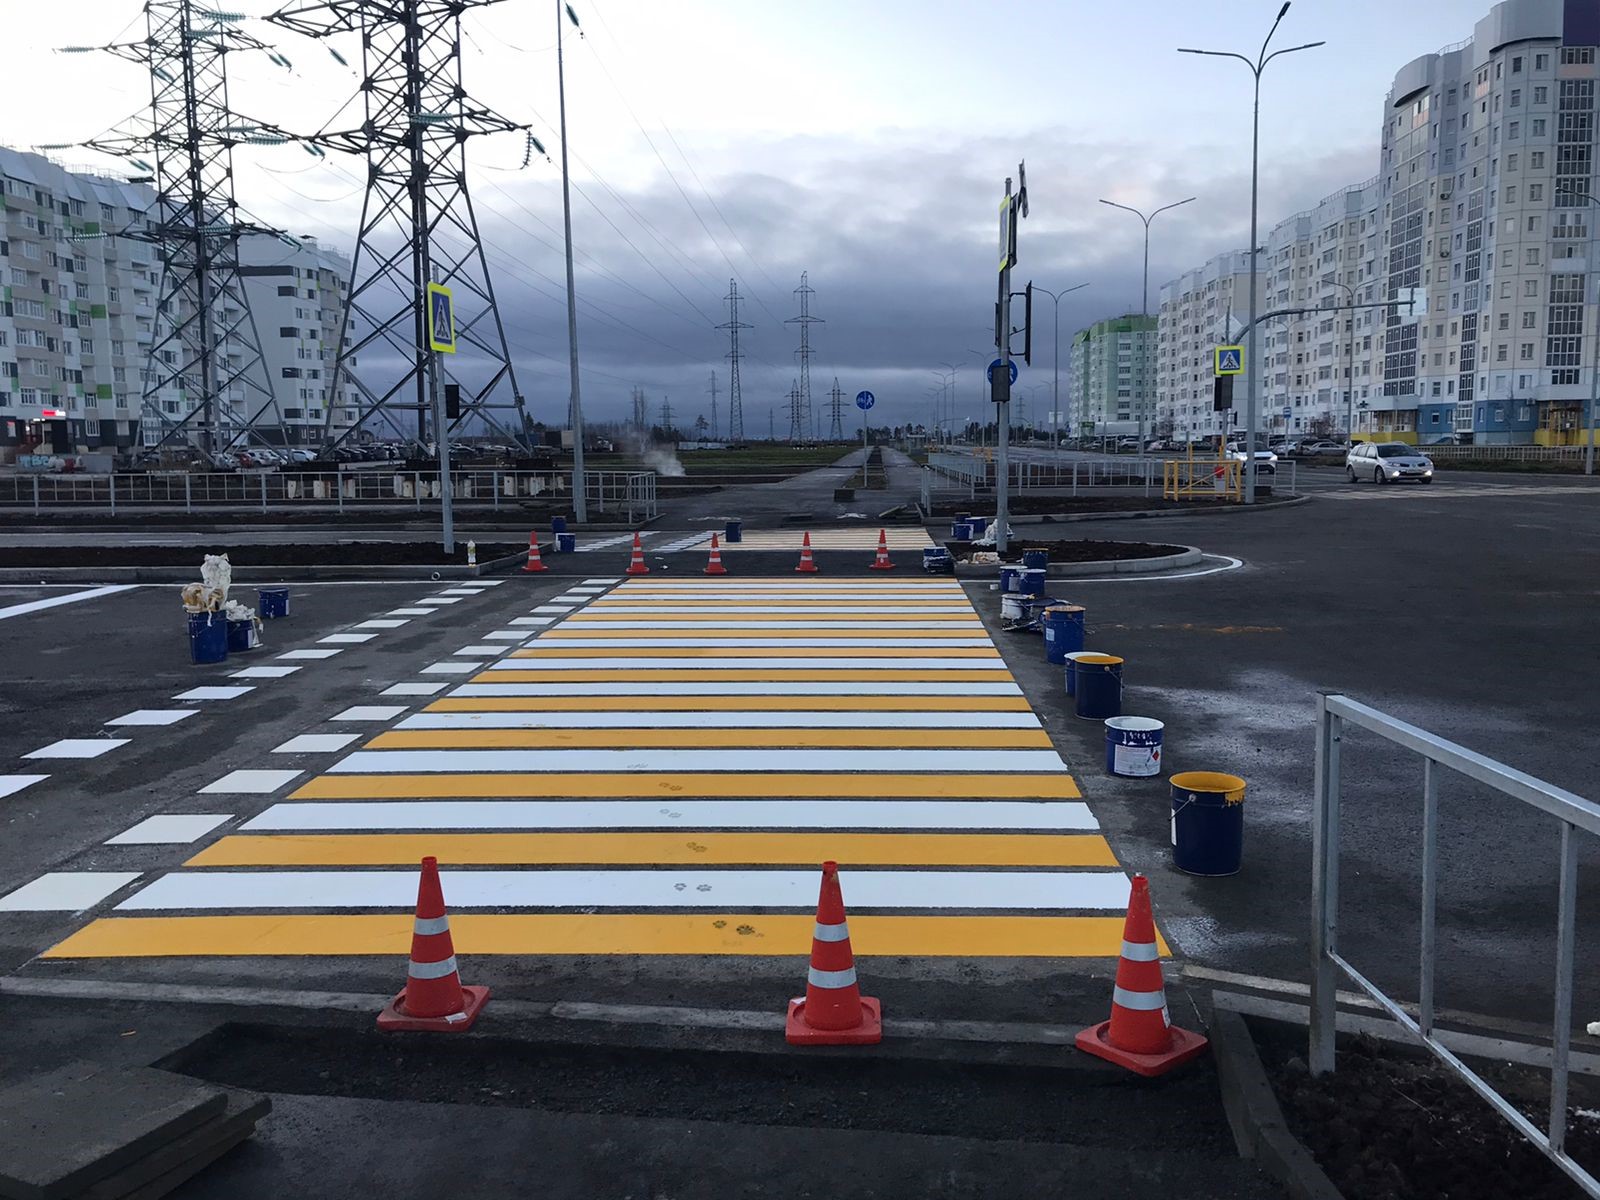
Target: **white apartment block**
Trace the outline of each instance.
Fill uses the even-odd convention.
[[[1250,256],[1244,251],[1229,251],[1161,287],[1157,340],[1158,403],[1156,428],[1161,434],[1186,439],[1226,433],[1242,421],[1246,381],[1253,364],[1245,363],[1246,373],[1235,377],[1235,407],[1231,413],[1213,411],[1214,347],[1228,342],[1244,326],[1249,303]]]
[[[1157,319],[1130,314],[1100,321],[1074,334],[1069,355],[1068,394],[1071,431],[1081,435],[1124,435],[1148,432],[1155,418]]]

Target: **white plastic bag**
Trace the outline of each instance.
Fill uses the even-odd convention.
[[[217,556],[208,554],[204,557],[201,572],[201,581],[208,587],[218,590],[225,602],[231,583],[231,564],[227,554]]]

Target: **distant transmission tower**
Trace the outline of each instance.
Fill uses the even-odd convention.
[[[660,409],[661,419],[661,426],[666,437],[671,441],[673,413],[669,397],[664,396]]]
[[[719,418],[717,402],[718,390],[718,381],[714,371],[710,375],[708,391],[711,397],[711,411],[710,430],[712,440],[718,440]]]
[[[347,379],[361,392],[360,412],[345,437],[379,418],[405,437],[396,413],[415,412],[414,435],[426,438],[435,356],[428,350],[426,288],[431,281],[452,289],[456,339],[461,350],[451,367],[472,372],[472,383],[463,387],[457,430],[477,418],[508,438],[526,437],[529,429],[466,182],[466,141],[478,135],[527,130],[473,101],[461,84],[461,14],[496,0],[326,0],[283,7],[268,20],[316,39],[357,32],[361,39],[365,121],[356,129],[318,134],[317,143],[367,158],[367,189],[354,257],[345,329],[354,317],[362,322],[360,339],[347,342],[343,329],[329,394],[335,398]],[[363,355],[388,365],[398,358],[404,365],[397,378],[380,389],[354,372],[354,360]],[[510,429],[495,414],[510,415]]]
[[[835,442],[844,441],[844,435],[842,423],[842,402],[843,394],[836,376],[833,382],[833,387],[829,394],[831,403],[830,408],[831,421],[830,426],[829,440]]]
[[[809,359],[811,355],[809,340],[809,324],[822,323],[822,319],[809,316],[809,298],[816,293],[808,286],[808,272],[802,272],[801,285],[793,292],[798,298],[800,311],[798,316],[787,320],[785,324],[798,324],[800,331],[800,344],[796,354],[800,364],[800,378],[797,386],[798,394],[795,419],[801,431],[796,440],[816,440],[815,414],[812,409],[810,393]]]
[[[725,299],[729,307],[729,320],[715,328],[730,330],[730,351],[728,356],[730,364],[729,415],[729,440],[735,443],[742,442],[744,438],[739,360],[742,356],[739,347],[739,330],[754,327],[740,322],[738,312],[738,298],[736,281],[730,278],[730,293]]]
[[[141,407],[142,441],[155,446],[198,431],[201,448],[213,452],[251,435],[262,441],[283,441],[283,424],[240,273],[239,242],[247,234],[282,236],[278,231],[241,221],[233,191],[232,148],[239,144],[279,144],[292,140],[276,129],[241,121],[229,111],[226,55],[241,50],[258,50],[279,61],[267,44],[236,27],[243,14],[196,8],[192,0],[146,0],[147,37],[142,41],[98,47],[67,47],[63,52],[80,53],[100,49],[148,68],[151,81],[150,121],[84,143],[93,149],[133,159],[133,165],[154,176],[156,198],[147,220],[110,234],[153,245],[164,269],[156,329],[149,345]],[[181,417],[165,413],[159,394],[175,386],[194,401]]]
[[[790,420],[790,441],[801,445],[808,440],[801,401],[798,380],[793,380],[790,392],[787,397]]]

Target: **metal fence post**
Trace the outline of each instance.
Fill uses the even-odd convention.
[[[1317,696],[1312,835],[1312,949],[1311,1008],[1308,1065],[1313,1077],[1335,1070],[1337,998],[1335,965],[1331,956],[1336,951],[1339,811],[1339,760],[1342,722],[1328,711],[1326,692]]]
[[[1561,822],[1561,858],[1557,924],[1557,958],[1552,1050],[1552,1081],[1548,1132],[1551,1149],[1559,1153],[1563,1150],[1565,1137],[1575,954],[1575,934],[1577,874],[1577,851],[1573,825],[1569,822]]]
[[[1419,1026],[1426,1037],[1433,1033],[1436,945],[1438,781],[1438,770],[1433,760],[1424,758],[1421,904],[1420,949]]]
[[[500,506],[501,472],[497,469],[492,472],[492,485],[494,496],[492,509],[497,512]]]
[[[260,481],[261,509],[262,513],[266,514],[268,510],[268,490],[266,473],[262,472],[259,477]]]
[[[414,496],[417,510],[420,511],[422,506],[421,501],[422,497],[420,479],[420,472],[413,472]]]
[[[33,490],[33,509],[36,514],[40,511],[40,481],[38,475],[34,475],[32,480]]]
[[[192,490],[192,478],[189,474],[185,473],[184,478],[184,503],[185,513],[192,512],[191,494]]]

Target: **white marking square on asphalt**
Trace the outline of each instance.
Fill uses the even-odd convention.
[[[388,615],[392,616],[409,617],[423,616],[431,614],[435,610],[431,608],[415,607],[405,607],[389,611]]]
[[[230,673],[230,678],[249,679],[258,678],[262,679],[283,678],[296,672],[302,668],[298,666],[275,666],[261,665],[247,668]]]
[[[27,912],[78,912],[91,907],[140,877],[138,872],[106,872],[84,871],[47,873],[0,898],[0,911]]]
[[[613,579],[597,578],[592,578],[583,580],[583,585],[605,585],[610,586],[616,584],[617,580]]]
[[[160,815],[149,817],[122,833],[107,840],[106,845],[180,844],[195,842],[231,818],[231,814],[181,814],[177,815]]]
[[[591,594],[604,592],[607,588],[600,586],[574,585],[567,589],[568,594]]]
[[[172,697],[176,700],[192,700],[196,701],[227,700],[237,698],[255,689],[249,684],[239,686],[203,686],[194,688]]]
[[[400,627],[408,623],[406,619],[372,619],[361,622],[354,626],[355,629],[392,629]]]
[[[373,706],[355,706],[347,709],[331,718],[330,721],[389,721],[407,711],[407,706],[397,705],[375,705]]]
[[[506,653],[506,647],[480,644],[474,644],[462,648],[454,652],[456,655],[465,656],[486,657],[497,656]]]
[[[304,773],[298,770],[244,769],[230,772],[218,780],[200,789],[202,794],[267,794],[278,790]]]
[[[434,695],[448,685],[442,682],[436,683],[405,682],[396,684],[382,690],[381,695],[392,696],[401,696],[422,697]]]
[[[292,650],[276,656],[279,660],[325,660],[343,652],[342,649],[336,648],[319,649],[309,648]]]
[[[433,606],[446,605],[459,603],[463,597],[432,596],[419,599],[416,603],[420,606],[424,605]]]
[[[464,662],[445,662],[432,664],[423,668],[423,673],[432,674],[459,675],[470,674],[480,670],[480,664],[469,661]]]
[[[8,774],[0,776],[0,798],[11,796],[35,783],[41,782],[50,776],[39,774]]]
[[[468,596],[480,594],[484,589],[477,587],[457,587],[443,590],[439,595],[448,596]]]
[[[526,632],[515,630],[494,631],[484,635],[484,641],[523,641],[527,636]]]
[[[132,739],[105,738],[101,739],[62,739],[21,756],[26,759],[89,759],[96,758],[119,746],[127,744]]]
[[[196,714],[199,710],[193,709],[140,709],[104,722],[109,726],[169,726]]]
[[[379,635],[373,633],[334,633],[318,639],[319,644],[361,644],[372,640]]]
[[[564,614],[570,612],[576,606],[568,604],[547,604],[534,607],[531,611],[536,614]]]
[[[361,735],[354,733],[334,733],[332,734],[303,734],[295,736],[273,749],[272,753],[329,753],[342,750]]]
[[[548,617],[522,617],[513,619],[510,624],[514,626],[530,627],[535,626],[542,626],[550,624],[553,618]]]
[[[471,586],[481,589],[495,586],[499,586],[507,581],[500,579],[490,580],[486,579],[475,580]]]

